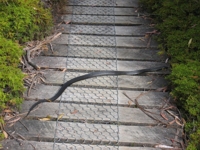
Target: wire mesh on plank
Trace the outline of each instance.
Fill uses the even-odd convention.
[[[77,84],[75,84],[64,92],[61,98],[60,107],[65,110],[59,110],[69,115],[66,121],[68,125],[64,125],[63,122],[58,120],[55,134],[54,149],[57,150],[61,149],[63,146],[67,149],[86,149],[82,144],[87,145],[87,149],[101,149],[99,145],[104,145],[104,149],[118,149],[117,143],[119,139],[118,136],[118,97],[117,84],[118,78],[113,76],[109,77],[100,77],[84,80]],[[117,62],[116,58],[117,54],[115,46],[116,46],[115,31],[115,25],[114,8],[115,0],[71,0],[70,3],[74,5],[73,10],[73,14],[71,20],[68,43],[67,50],[68,57],[67,62],[67,68],[69,71],[65,73],[64,81],[67,81],[73,78],[84,74],[90,72],[102,70],[117,70]],[[81,13],[83,11],[94,15],[75,15]],[[63,131],[67,132],[69,134],[63,134]],[[76,7],[81,5],[86,7]],[[103,36],[94,36],[96,35],[105,35]],[[108,22],[109,26],[105,26]],[[107,13],[111,16],[106,16]],[[110,6],[108,7],[101,7],[103,6]],[[59,144],[62,143],[62,146]],[[61,137],[63,138],[56,138]]]
[[[73,14],[78,15],[82,14],[87,15],[113,15],[113,10],[108,7],[87,7],[79,6],[75,6],[73,10]]]
[[[81,6],[81,5],[86,6],[92,6],[90,7],[97,6],[114,6],[115,2],[115,0],[69,0],[69,3],[76,6],[76,5]]]

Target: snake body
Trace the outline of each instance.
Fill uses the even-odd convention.
[[[164,66],[158,67],[147,69],[138,70],[132,71],[99,71],[90,73],[80,76],[74,78],[64,83],[54,96],[49,99],[46,99],[40,100],[35,103],[30,107],[28,112],[25,117],[27,117],[34,108],[38,105],[45,102],[52,102],[56,100],[65,90],[68,87],[74,83],[77,82],[91,78],[102,76],[112,76],[129,75],[137,75],[148,72],[152,72],[157,71],[168,68],[168,66],[166,65]]]

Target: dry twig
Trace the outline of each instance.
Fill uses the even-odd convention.
[[[24,51],[26,51],[26,60],[30,66],[32,66],[34,69],[39,70],[40,68],[40,67],[32,62],[31,59],[32,58],[36,55],[38,55],[44,50],[46,50],[46,45],[49,44],[50,44],[51,47],[51,44],[50,43],[60,36],[63,33],[59,32],[61,33],[58,33],[54,35],[50,36],[46,38],[42,41],[35,41],[29,42],[25,48],[24,47]],[[52,51],[52,48],[51,49]]]

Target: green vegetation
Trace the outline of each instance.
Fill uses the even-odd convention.
[[[21,57],[23,52],[19,45],[15,43],[10,40],[0,37],[0,82],[1,80],[0,89],[1,87],[0,96],[0,105],[1,109],[5,108],[7,105],[8,104],[17,105],[15,104],[20,104],[22,100],[21,97],[21,96],[23,89],[23,77],[24,77],[21,71],[18,67],[20,58]]]
[[[23,44],[28,41],[31,40],[41,39],[47,35],[51,28],[53,23],[52,20],[52,16],[49,10],[44,8],[39,0],[0,0],[0,83],[1,81],[0,88],[0,109],[1,113],[5,108],[12,106],[17,107],[22,103],[22,94],[24,90],[23,81],[24,75],[19,67],[20,63],[20,59],[23,54]],[[3,122],[1,117],[0,121],[1,127]],[[0,137],[2,137],[1,133]]]
[[[143,7],[151,13],[154,19],[157,28],[161,34],[157,38],[159,45],[160,50],[167,53],[171,59],[172,72],[167,78],[171,80],[172,89],[171,93],[176,101],[178,106],[182,112],[186,121],[185,130],[188,136],[189,142],[187,148],[189,150],[196,150],[200,149],[200,0],[140,0]]]
[[[49,28],[52,23],[52,20],[50,12],[48,9],[44,9],[41,4],[39,0],[7,0],[5,3],[5,0],[2,2],[0,2],[0,27],[1,25],[0,31],[0,35],[8,39],[12,39],[14,41],[19,41],[20,43],[28,41],[28,40],[37,39],[44,37]]]

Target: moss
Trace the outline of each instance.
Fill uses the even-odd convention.
[[[0,89],[0,108],[1,110],[6,107],[6,106],[8,103],[14,105],[18,104],[19,105],[22,101],[21,95],[23,90],[23,78],[24,76],[20,69],[18,67],[20,59],[19,59],[23,53],[22,49],[18,44],[13,42],[13,41],[0,37],[0,82],[1,80]]]
[[[167,53],[171,60],[172,72],[167,78],[171,80],[172,89],[171,93],[174,98],[177,102],[178,106],[182,112],[187,122],[185,126],[185,130],[189,137],[189,143],[187,149],[190,150],[195,150],[200,149],[200,84],[200,21],[200,1],[198,0],[140,0],[142,4],[145,9],[153,14],[152,17],[154,17],[154,22],[156,23],[156,27],[161,33],[157,38],[161,52],[159,53]]]
[[[19,67],[20,61],[23,54],[23,49],[22,45],[26,42],[32,40],[38,40],[43,38],[49,33],[51,28],[53,24],[52,17],[50,10],[44,8],[39,0],[0,0],[0,83],[1,81],[0,88],[0,111],[2,111],[8,107],[19,107],[23,100],[22,95],[24,90],[23,81],[24,75]],[[4,123],[1,116],[0,121],[1,129]],[[0,141],[3,137],[2,131],[0,134]]]
[[[0,88],[1,88],[0,93],[0,109],[2,110],[7,104],[18,105],[22,102],[21,96],[23,89],[23,79],[24,75],[18,67],[20,62],[20,59],[23,54],[22,45],[21,47],[18,43],[22,44],[27,41],[30,40],[43,38],[50,30],[53,24],[52,20],[52,16],[49,10],[44,8],[43,7],[39,0],[4,0],[0,2],[0,27],[1,25],[0,32],[0,79],[1,83]]]
[[[0,34],[3,36],[8,39],[12,39],[13,40],[18,41],[21,43],[34,39],[39,39],[43,37],[48,34],[46,32],[48,31],[52,24],[52,18],[49,10],[42,7],[39,0],[9,0],[11,1],[7,1],[7,3],[0,2],[0,27],[1,25]]]

